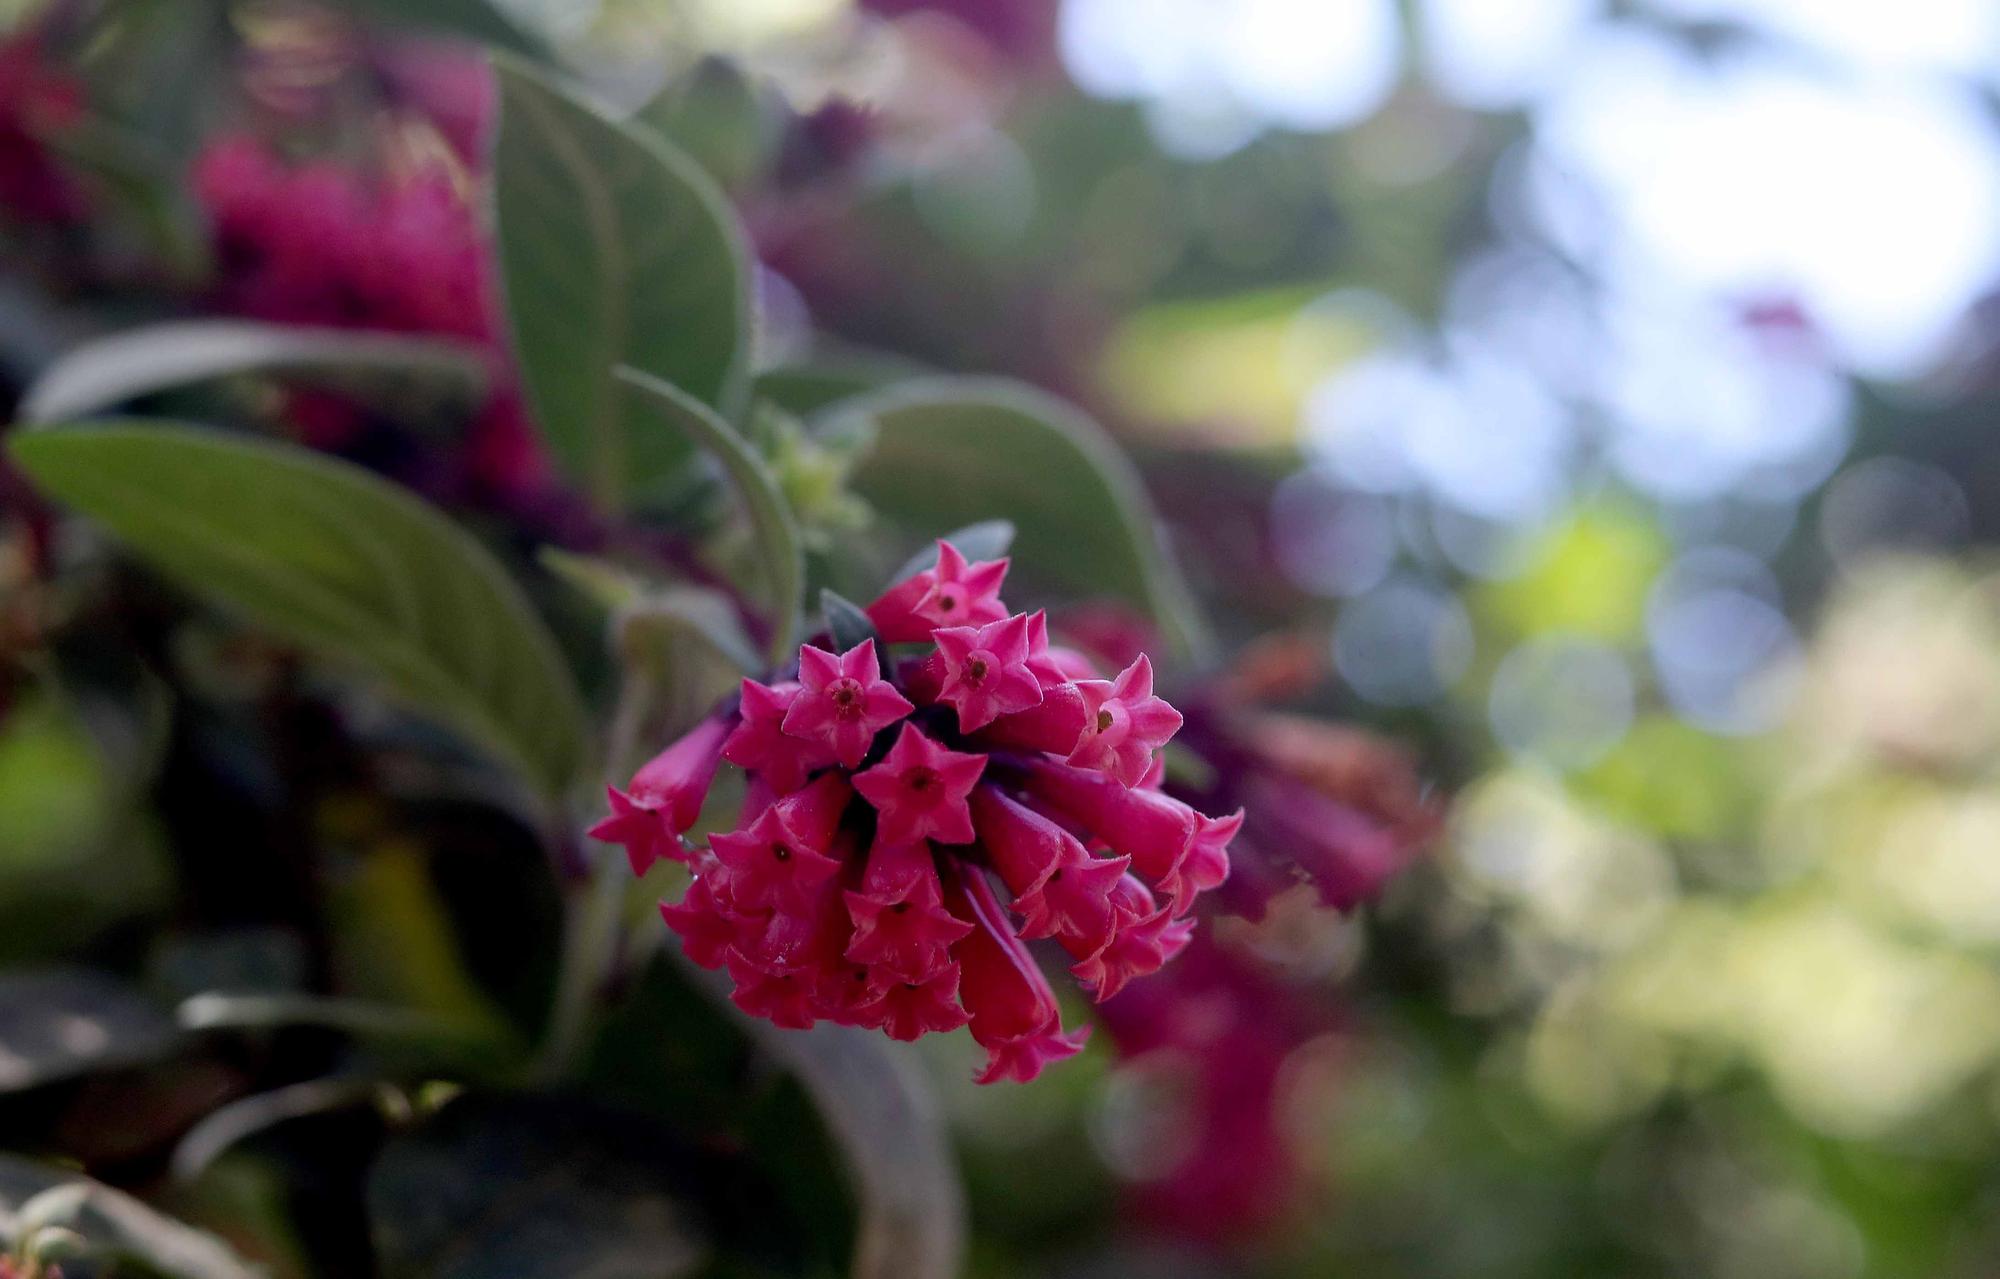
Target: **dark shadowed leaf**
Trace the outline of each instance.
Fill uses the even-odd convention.
[[[749,325],[748,250],[732,213],[707,174],[650,130],[617,121],[515,60],[499,59],[502,110],[493,171],[498,237],[507,310],[524,380],[537,420],[564,465],[602,504],[614,508],[658,485],[690,457],[686,441],[674,433],[646,429],[615,380],[614,367],[628,365],[671,383],[729,419],[741,412],[748,389]]]
[[[115,981],[81,968],[0,974],[0,1092],[13,1092],[85,1073],[141,1063],[161,1057],[174,1047],[179,1034],[171,1016],[144,997]]]
[[[952,527],[969,514],[1010,520],[1017,528],[1017,567],[1080,598],[1109,595],[1148,609],[1179,649],[1199,658],[1210,642],[1188,589],[1161,545],[1153,513],[1133,467],[1101,428],[1073,408],[1032,388],[997,378],[935,378],[915,381],[847,402],[829,411],[833,417],[860,415],[875,423],[875,447],[854,470],[852,486],[881,513],[927,535]]]
[[[856,1279],[949,1279],[960,1272],[964,1247],[964,1208],[961,1182],[938,1099],[915,1062],[879,1033],[824,1022],[806,1031],[790,1031],[742,1013],[727,1000],[727,980],[683,961],[680,969],[717,1002],[718,1007],[796,1074],[835,1140],[857,1184],[861,1216],[851,1274]]]
[[[367,1193],[374,1238],[385,1279],[539,1279],[543,1276],[589,1276],[593,1279],[669,1279],[694,1272],[709,1252],[696,1211],[690,1206],[703,1190],[699,1157],[669,1136],[629,1116],[552,1098],[467,1096],[451,1103],[421,1127],[390,1142],[370,1174]]]
[[[821,593],[821,606],[836,650],[844,652],[876,636],[876,630],[865,612],[857,605],[830,589],[823,589]]]
[[[24,396],[18,414],[23,421],[46,422],[74,419],[113,410],[141,396],[220,377],[256,371],[348,380],[356,375],[442,382],[452,394],[469,399],[485,382],[485,364],[477,348],[452,340],[291,327],[230,320],[191,320],[162,323],[119,333],[74,347],[47,369]]]
[[[516,767],[543,795],[558,795],[580,774],[588,754],[580,695],[546,628],[500,565],[471,537],[407,492],[349,464],[293,447],[182,426],[112,423],[26,433],[10,441],[14,459],[43,490],[102,522],[138,554],[197,592],[213,597],[296,642],[374,674],[410,703],[441,718]]]
[[[81,1237],[81,1262],[67,1269],[77,1275],[141,1274],[172,1279],[262,1279],[262,1274],[241,1261],[217,1239],[159,1214],[136,1199],[70,1171],[46,1167],[12,1155],[0,1154],[0,1237],[11,1247],[29,1227],[57,1227]]]
[[[647,408],[656,428],[683,432],[722,464],[747,511],[759,546],[759,557],[768,578],[773,617],[770,650],[773,662],[782,662],[796,643],[804,575],[803,553],[794,519],[763,459],[714,412],[679,388],[637,369],[621,368],[617,373],[628,388],[630,400]]]
[[[951,542],[969,561],[988,561],[1007,555],[1016,534],[1016,529],[1012,521],[1001,519],[980,522],[940,535],[940,540]],[[935,539],[904,563],[889,580],[893,585],[936,565],[939,553]]]

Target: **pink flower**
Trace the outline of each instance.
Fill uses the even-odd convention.
[[[1031,764],[1026,775],[1026,790],[1031,801],[1070,823],[1093,831],[1118,853],[1131,856],[1134,870],[1156,883],[1175,873],[1192,846],[1199,817],[1192,808],[1159,792],[1127,788],[1108,775],[1045,761]]]
[[[838,656],[810,645],[801,647],[799,674],[802,687],[782,719],[782,732],[824,745],[844,768],[854,768],[862,762],[878,732],[906,716],[915,707],[881,676],[873,639],[868,640]]]
[[[986,766],[986,756],[948,750],[911,724],[905,724],[893,747],[877,765],[855,776],[854,786],[877,810],[878,840],[899,843],[931,839],[950,844],[969,843],[975,835],[966,799]]]
[[[1150,766],[1154,752],[1164,745],[1182,725],[1182,715],[1153,692],[1153,675],[1149,659],[1143,653],[1113,681],[1081,680],[1076,685],[1084,700],[1086,713],[1084,732],[1069,755],[1068,763],[1108,772],[1128,787],[1137,785]]]
[[[953,915],[942,906],[941,888],[935,870],[926,864],[921,874],[886,874],[860,889],[845,892],[845,901],[853,926],[852,938],[844,952],[847,959],[907,982],[925,982],[949,965],[948,950],[971,930],[971,925]],[[930,854],[921,842],[894,846],[877,845],[870,862],[896,860],[903,850],[919,850],[927,863]]]
[[[1026,1079],[1081,1048],[1086,1030],[1064,1030],[1054,994],[1025,943],[1047,937],[1069,952],[1078,982],[1099,1001],[1156,971],[1186,945],[1195,925],[1188,906],[1228,872],[1227,846],[1241,818],[1211,819],[1159,791],[1154,751],[1170,709],[1151,694],[1150,669],[1138,663],[1115,684],[1088,679],[1088,665],[1050,650],[1041,614],[1009,616],[995,594],[1005,562],[971,566],[947,543],[928,579],[897,587],[876,604],[879,618],[904,618],[933,641],[931,652],[904,657],[886,678],[870,641],[840,655],[802,647],[798,683],[743,682],[740,698],[714,718],[729,731],[704,747],[747,771],[740,824],[691,855],[687,894],[661,913],[695,963],[728,969],[739,1007],[789,1028],[827,1019],[908,1039],[965,1025],[988,1055],[979,1080]],[[1097,747],[1131,778],[1065,762],[1082,746],[1086,717],[1109,707],[1113,729],[1092,731]],[[923,611],[980,614],[962,626],[934,625]],[[884,730],[901,721],[893,742],[864,770]],[[1075,674],[1105,690],[1088,703]]]
[[[723,758],[747,770],[755,771],[775,794],[787,794],[804,785],[810,774],[835,762],[833,751],[823,742],[793,736],[783,732],[782,723],[803,687],[794,681],[767,686],[746,678],[741,682],[740,721],[721,749]]]
[[[839,870],[841,861],[832,855],[837,826],[851,792],[845,778],[831,772],[807,788],[776,802],[742,831],[712,836],[709,842],[725,873],[729,894],[741,908],[774,909],[799,914],[810,914],[819,891]]]
[[[881,638],[888,643],[928,641],[936,628],[986,624],[1004,619],[1008,614],[998,595],[1009,566],[1008,558],[969,564],[951,543],[939,540],[937,566],[919,572],[886,592],[865,610]]]
[[[1025,711],[1043,702],[1042,686],[1029,666],[1029,618],[1020,614],[980,627],[950,627],[937,629],[933,635],[945,674],[936,699],[956,708],[960,732],[970,733],[991,723],[1001,715]]]
[[[611,815],[592,826],[587,833],[591,838],[624,845],[634,873],[643,874],[659,859],[685,860],[680,836],[695,824],[716,770],[728,724],[719,718],[706,720],[638,770],[626,791],[607,787]]]
[[[971,1017],[959,1003],[960,968],[956,963],[947,963],[932,975],[920,981],[890,982],[878,997],[857,1010],[858,1024],[879,1027],[893,1038],[910,1042],[927,1033],[951,1031],[967,1024]]]
[[[1027,940],[1059,935],[1091,952],[1108,943],[1115,921],[1111,892],[1129,866],[1129,857],[1094,858],[1071,833],[987,785],[976,790],[971,805],[981,844],[1004,884],[1016,895],[1011,909],[1023,918],[1021,936]]]
[[[984,877],[975,869],[954,875],[947,887],[948,898],[973,921],[974,928],[957,950],[960,966],[960,992],[975,1041],[988,1050],[990,1059],[978,1080],[984,1083],[1006,1078],[1024,1082],[1034,1078],[1045,1063],[1079,1052],[1087,1031],[1064,1035],[1053,992],[1010,926]]]
[[[1156,906],[1153,896],[1137,878],[1128,874],[1120,880],[1113,893],[1119,926],[1104,945],[1072,966],[1072,973],[1093,992],[1094,999],[1101,1003],[1118,994],[1130,980],[1154,974],[1191,941],[1195,920],[1175,917],[1170,907]]]

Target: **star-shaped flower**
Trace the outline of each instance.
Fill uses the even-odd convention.
[[[1107,772],[1128,787],[1135,786],[1146,776],[1154,751],[1164,745],[1181,726],[1182,716],[1169,703],[1153,694],[1153,674],[1149,659],[1143,653],[1113,681],[1087,680],[1076,682],[1087,712],[1084,732],[1067,758],[1071,764]]]
[[[896,843],[930,839],[953,844],[969,843],[975,836],[967,799],[986,765],[986,755],[950,751],[907,722],[893,746],[878,764],[854,777],[854,788],[876,808],[878,815],[878,839]]]
[[[810,774],[835,762],[834,753],[824,742],[791,735],[783,731],[783,722],[803,688],[795,681],[768,686],[747,678],[741,684],[740,721],[722,747],[722,757],[755,774],[777,795],[788,794],[804,785]]]
[[[958,1003],[959,967],[948,962],[928,979],[918,982],[891,981],[875,1000],[854,1012],[859,1024],[880,1028],[897,1040],[908,1042],[930,1032],[947,1032],[965,1025],[971,1018]]]
[[[947,541],[939,540],[937,566],[922,571],[893,586],[865,610],[881,638],[888,643],[927,641],[935,628],[982,624],[1004,619],[1008,612],[998,596],[1010,562],[1005,558],[968,564],[957,548]]]
[[[970,733],[991,723],[1001,715],[1024,711],[1042,703],[1042,686],[1029,666],[1029,618],[1021,614],[979,627],[945,627],[933,632],[945,674],[936,700],[956,707],[960,732]]]
[[[838,872],[841,863],[832,853],[836,828],[850,791],[840,775],[829,773],[808,787],[773,804],[746,827],[733,833],[711,835],[710,846],[721,865],[730,898],[742,910],[775,910],[805,917],[813,912],[821,888]]]
[[[808,645],[801,646],[799,675],[802,687],[782,719],[782,732],[825,745],[843,767],[854,768],[862,762],[878,732],[906,716],[914,708],[881,674],[872,638],[839,655]]]
[[[695,824],[713,779],[728,726],[724,719],[707,719],[641,767],[632,778],[628,790],[606,787],[610,814],[586,831],[591,838],[624,845],[634,875],[642,875],[659,859],[687,860],[680,836]]]

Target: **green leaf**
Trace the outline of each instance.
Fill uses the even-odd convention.
[[[928,543],[891,576],[890,584],[899,583],[936,565],[939,554],[936,540],[950,541],[970,562],[995,560],[1006,555],[1016,535],[1016,527],[1010,520],[1000,519],[979,522],[944,534],[938,539]]]
[[[830,589],[823,589],[821,593],[821,605],[836,651],[845,652],[868,640],[877,638],[876,629],[864,611],[857,605]]]
[[[11,1248],[23,1242],[17,1236],[31,1228],[70,1232],[81,1237],[77,1253],[89,1261],[75,1270],[82,1274],[128,1274],[127,1266],[162,1279],[261,1279],[261,1274],[244,1263],[217,1239],[159,1214],[136,1199],[68,1170],[45,1167],[14,1155],[0,1153],[0,1236]],[[111,1265],[89,1264],[103,1260]]]
[[[502,102],[494,175],[499,250],[508,314],[528,396],[541,427],[566,468],[607,508],[616,509],[667,480],[690,457],[683,439],[647,430],[631,414],[612,371],[625,364],[673,384],[729,419],[741,413],[747,397],[750,341],[749,255],[743,234],[719,191],[698,166],[649,130],[617,121],[512,59],[496,59]]]
[[[165,1056],[180,1040],[172,1019],[147,999],[119,983],[81,968],[0,974],[0,1093],[33,1088],[59,1079],[146,1062]]]
[[[807,417],[855,396],[886,389],[894,384],[928,374],[925,366],[900,356],[871,351],[847,349],[826,352],[759,372],[755,381],[755,394],[793,413]]]
[[[461,37],[520,54],[539,55],[545,51],[542,40],[524,29],[491,0],[334,0],[337,5],[374,18]]]
[[[731,188],[750,181],[767,165],[779,142],[779,123],[744,70],[729,60],[711,56],[671,82],[632,116],[635,122],[655,131],[697,162],[720,183]]]
[[[774,663],[782,663],[797,641],[804,568],[802,551],[794,520],[763,460],[708,407],[664,380],[636,369],[622,368],[616,372],[641,401],[667,422],[679,428],[720,461],[747,509],[770,582],[774,617],[770,651]]]
[[[617,625],[621,640],[642,642],[648,637],[665,634],[694,636],[743,675],[758,675],[766,669],[766,663],[743,628],[732,602],[720,592],[698,587],[676,587],[649,593],[633,601],[618,617]]]
[[[227,1151],[244,1140],[292,1120],[379,1103],[390,1091],[382,1082],[358,1076],[337,1076],[310,1080],[237,1099],[207,1114],[187,1132],[175,1146],[169,1166],[175,1179],[184,1182],[195,1180]]]
[[[215,598],[302,645],[369,671],[411,704],[436,715],[513,765],[547,797],[559,796],[584,770],[588,753],[582,701],[551,636],[506,572],[475,540],[409,493],[349,464],[284,445],[183,426],[112,423],[23,433],[9,443],[14,459],[40,488],[102,522],[137,554],[197,592]]]
[[[857,1279],[946,1279],[960,1272],[964,1248],[964,1195],[941,1108],[923,1073],[879,1033],[824,1022],[806,1031],[789,1031],[741,1013],[727,998],[727,985],[719,974],[697,969],[676,953],[682,973],[714,999],[720,1009],[797,1075],[838,1145],[858,1187],[861,1219],[850,1274]]]
[[[293,327],[229,320],[170,321],[119,333],[76,346],[46,369],[24,396],[17,415],[25,422],[67,421],[104,412],[148,394],[229,375],[256,372],[315,375],[360,373],[441,380],[467,399],[479,391],[486,380],[486,363],[477,348],[452,340]]]
[[[1174,645],[1190,658],[1203,658],[1212,642],[1185,583],[1161,545],[1154,514],[1133,466],[1101,428],[1072,407],[1029,387],[1001,379],[932,377],[845,402],[829,412],[836,418],[860,416],[874,422],[877,444],[853,471],[852,486],[883,515],[922,533],[951,527],[968,515],[1010,520],[1018,529],[1016,568],[1035,580],[1051,583],[1081,598],[1112,595],[1149,611]]]

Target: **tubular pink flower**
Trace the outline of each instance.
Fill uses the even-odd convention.
[[[980,841],[998,875],[1015,897],[1011,909],[1023,919],[1021,936],[1028,940],[1058,935],[1092,952],[1108,941],[1115,921],[1111,891],[1129,866],[1129,858],[1094,858],[1075,837],[1050,820],[1008,798],[991,786],[980,786],[970,802]]]
[[[799,682],[803,685],[782,720],[782,732],[825,745],[844,768],[856,768],[866,755],[877,733],[907,715],[915,707],[882,677],[872,638],[838,656],[808,644],[800,648]]]
[[[877,998],[857,1011],[858,1024],[879,1027],[893,1038],[903,1041],[912,1041],[929,1032],[949,1032],[967,1024],[971,1017],[958,1003],[960,969],[956,963],[947,963],[926,979],[919,981],[895,981],[888,984]]]
[[[1160,881],[1160,888],[1171,900],[1175,917],[1186,914],[1198,895],[1218,887],[1227,880],[1230,869],[1228,846],[1240,830],[1244,820],[1244,811],[1240,809],[1222,818],[1213,818],[1197,813],[1195,833],[1187,853],[1178,866]]]
[[[853,927],[852,938],[844,951],[847,960],[875,968],[903,981],[926,981],[949,963],[947,951],[971,930],[971,925],[951,914],[942,904],[941,888],[934,870],[926,866],[924,875],[898,875],[900,883],[872,890],[848,890],[843,896]]]
[[[1029,617],[1030,654],[1028,664],[1044,688],[1076,681],[1100,678],[1100,673],[1094,662],[1085,654],[1076,649],[1051,645],[1045,611],[1038,611]]]
[[[623,844],[634,874],[642,875],[660,859],[687,860],[680,836],[694,825],[712,782],[728,727],[726,720],[708,719],[639,769],[625,791],[607,787],[611,814],[588,829],[589,837],[606,842]]]
[[[747,827],[736,832],[711,836],[710,845],[722,867],[729,895],[740,908],[782,910],[801,915],[811,912],[820,888],[837,874],[842,863],[832,855],[835,830],[852,791],[844,778],[831,772],[804,789],[775,803]]]
[[[1086,680],[1076,683],[1087,711],[1084,732],[1067,759],[1070,764],[1106,771],[1128,787],[1137,785],[1149,770],[1154,752],[1164,745],[1182,725],[1182,716],[1168,702],[1154,695],[1151,662],[1143,653],[1113,681]]]
[[[834,751],[823,742],[785,734],[782,723],[803,688],[795,680],[768,686],[746,678],[741,682],[740,721],[723,745],[721,757],[747,770],[753,770],[776,795],[788,794],[804,785],[811,773],[835,763]]]
[[[1195,924],[1192,919],[1175,918],[1170,907],[1157,907],[1153,896],[1136,877],[1126,875],[1113,893],[1120,921],[1108,943],[1072,966],[1071,971],[1099,1003],[1112,998],[1134,978],[1147,976],[1156,972],[1190,942]]]
[[[1089,714],[1083,696],[1074,682],[1044,686],[1042,701],[1034,707],[1014,714],[1002,715],[977,735],[982,744],[1067,756],[1082,738]]]
[[[986,766],[986,756],[952,751],[929,738],[912,724],[906,723],[892,748],[878,764],[854,777],[854,788],[876,808],[878,816],[878,840],[894,843],[931,839],[948,844],[969,843],[975,836],[966,799]]]
[[[767,972],[732,949],[726,960],[727,969],[735,986],[730,995],[731,1000],[746,1013],[764,1018],[785,1029],[807,1029],[815,1025],[817,1000],[812,975],[804,972]]]
[[[741,943],[752,942],[762,935],[768,921],[767,913],[748,914],[738,911],[714,892],[714,875],[699,872],[703,864],[712,869],[715,864],[712,856],[704,855],[696,864],[698,869],[681,901],[676,904],[661,903],[660,912],[668,927],[680,937],[684,951],[693,962],[706,969],[716,969],[723,965],[731,948]]]
[[[946,886],[947,899],[973,921],[974,929],[956,948],[960,969],[960,995],[975,1041],[988,1050],[989,1062],[978,1077],[983,1084],[1001,1079],[1032,1080],[1046,1062],[1072,1055],[1081,1048],[1085,1032],[1064,1036],[1053,992],[1018,938],[1014,936],[988,882],[976,867],[954,872]]]
[[[960,732],[968,734],[991,723],[1001,715],[1025,711],[1042,703],[1042,686],[1029,667],[1028,618],[1020,614],[980,627],[949,627],[936,629],[934,637],[945,674],[935,699],[956,708]]]
[[[1175,872],[1190,849],[1197,829],[1197,815],[1192,808],[1159,792],[1127,788],[1108,775],[1045,760],[1028,766],[1025,788],[1034,805],[1075,826],[1090,831],[1118,853],[1131,856],[1134,871],[1158,884]]]
[[[936,628],[976,625],[1002,620],[1008,615],[998,596],[1010,562],[1006,559],[968,564],[954,545],[940,539],[936,567],[922,571],[891,588],[864,610],[885,643],[928,641]]]

